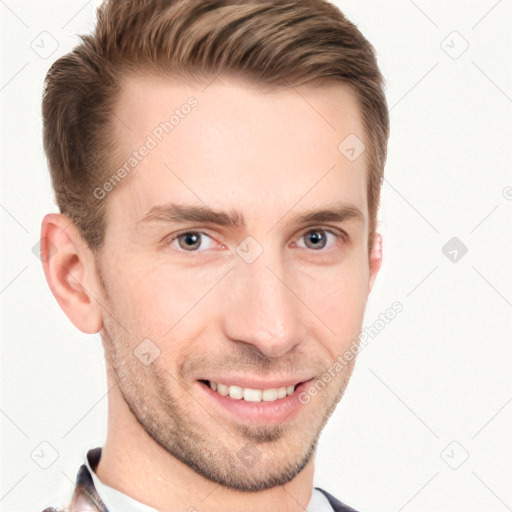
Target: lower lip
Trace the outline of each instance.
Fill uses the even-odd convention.
[[[303,405],[299,400],[299,395],[307,389],[314,379],[310,379],[297,385],[293,393],[283,398],[268,402],[253,402],[242,399],[234,399],[228,396],[224,396],[219,393],[212,390],[209,385],[202,382],[198,382],[201,389],[206,393],[207,397],[224,410],[240,419],[250,422],[278,423],[292,420]]]

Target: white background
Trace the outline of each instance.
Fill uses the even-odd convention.
[[[387,92],[391,115],[391,138],[382,199],[381,228],[384,238],[384,262],[369,302],[364,326],[369,326],[397,299],[405,308],[361,352],[349,389],[323,433],[317,457],[315,483],[363,512],[483,511],[496,512],[512,510],[512,336],[512,171],[512,4],[510,0],[449,1],[435,0],[342,0],[336,2],[377,49],[380,66],[387,80]],[[88,447],[103,445],[106,428],[107,392],[99,336],[88,336],[77,331],[62,313],[46,285],[39,260],[31,250],[38,241],[41,219],[46,212],[55,211],[41,140],[40,101],[44,77],[51,63],[78,43],[77,35],[93,28],[95,1],[74,0],[43,2],[1,0],[0,5],[2,44],[0,103],[2,182],[0,205],[2,252],[0,298],[2,302],[1,391],[1,450],[0,509],[4,511],[36,511],[69,498],[76,472]],[[469,249],[454,263],[441,250],[454,235]],[[45,36],[45,49],[51,49],[51,37],[49,33],[59,47],[45,60],[32,48]],[[39,464],[50,464],[54,449],[59,457],[45,470],[35,462],[40,453]]]

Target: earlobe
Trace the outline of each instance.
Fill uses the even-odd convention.
[[[102,327],[101,305],[98,301],[102,299],[99,294],[95,272],[95,264],[93,254],[81,236],[77,228],[68,217],[62,214],[47,214],[43,219],[41,227],[40,247],[41,259],[46,280],[58,304],[74,326],[84,333],[91,334],[99,332]]]
[[[371,291],[377,275],[382,263],[383,251],[382,236],[378,233],[376,233],[374,239],[372,250],[370,256],[370,265],[369,284],[368,293],[372,292]]]

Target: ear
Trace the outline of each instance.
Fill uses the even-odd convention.
[[[369,281],[368,293],[370,293],[372,289],[375,280],[382,263],[382,236],[378,233],[376,233],[374,239],[369,262],[370,266]]]
[[[62,214],[47,214],[43,219],[41,227],[40,247],[41,259],[45,277],[52,292],[60,307],[76,328],[85,333],[90,334],[99,332],[102,327],[101,305],[98,301],[103,299],[100,294],[95,267],[94,255],[80,234],[77,228],[68,217]]]

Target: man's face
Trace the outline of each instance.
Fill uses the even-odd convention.
[[[115,113],[121,165],[145,143],[150,149],[131,172],[104,200],[109,200],[105,247],[98,260],[104,291],[104,340],[108,358],[120,381],[118,389],[139,423],[161,447],[202,475],[225,486],[254,491],[284,484],[292,479],[312,459],[321,430],[343,394],[353,369],[353,359],[306,405],[297,400],[298,393],[307,389],[345,352],[361,330],[368,293],[375,276],[369,264],[365,156],[349,162],[337,147],[351,133],[363,138],[363,128],[353,92],[341,86],[263,91],[241,82],[217,79],[205,89],[147,77],[127,81]],[[291,397],[262,403],[221,396],[204,384],[207,380],[225,384],[303,382]],[[225,213],[224,220],[236,212],[235,223],[178,215],[169,205],[207,209]],[[305,222],[299,217],[321,210],[341,208],[341,217],[317,217]],[[156,128],[178,109],[179,120],[167,134]],[[198,103],[191,108],[181,108],[192,95]],[[264,396],[272,399],[274,391],[265,391]],[[250,464],[243,454],[255,457]],[[265,384],[255,389],[273,388]]]

